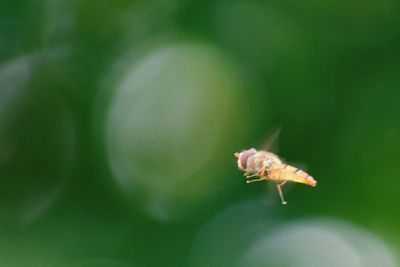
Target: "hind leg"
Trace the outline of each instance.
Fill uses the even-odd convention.
[[[277,187],[280,198],[283,205],[286,205],[287,203],[284,198],[283,195],[282,189],[283,185],[288,181],[286,180],[285,180],[282,182],[277,184]]]

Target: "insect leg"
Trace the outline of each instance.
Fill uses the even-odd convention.
[[[257,173],[253,174],[248,173],[244,173],[244,177],[245,175],[247,179],[248,178],[253,177],[259,175]]]
[[[283,205],[286,205],[287,203],[284,199],[282,189],[281,187],[287,182],[285,179],[282,183],[278,183],[277,186],[278,192],[281,199],[281,201]]]
[[[250,180],[246,180],[246,183],[250,183],[259,181],[266,180],[264,177],[260,177],[262,178]]]
[[[282,186],[288,181],[286,180],[285,180],[278,185]]]
[[[251,174],[246,172],[245,174],[246,178],[248,178],[256,176],[262,177],[266,175],[264,174],[265,170],[265,167],[262,168],[256,173]]]

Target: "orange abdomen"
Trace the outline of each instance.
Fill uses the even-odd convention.
[[[283,181],[285,180],[293,182],[305,184],[311,186],[316,186],[316,182],[312,176],[298,168],[285,164],[281,164],[283,165],[272,167],[269,172],[268,177],[272,180]]]

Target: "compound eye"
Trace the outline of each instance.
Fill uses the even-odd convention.
[[[243,151],[241,154],[240,161],[241,165],[245,170],[247,167],[247,161],[249,157],[253,154],[254,154],[254,151],[250,150],[245,150],[247,151]]]
[[[242,156],[240,160],[241,164],[241,165],[245,170],[247,167],[247,158],[245,158]]]

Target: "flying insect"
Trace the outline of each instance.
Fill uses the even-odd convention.
[[[283,205],[287,204],[283,196],[282,187],[288,182],[292,182],[304,184],[314,187],[316,186],[317,182],[311,175],[300,169],[285,163],[276,155],[270,152],[254,149],[256,148],[250,148],[234,154],[237,158],[237,163],[239,170],[244,171],[244,175],[246,178],[246,183],[268,180],[275,182],[281,201]],[[256,178],[250,179],[253,177],[258,177]]]

